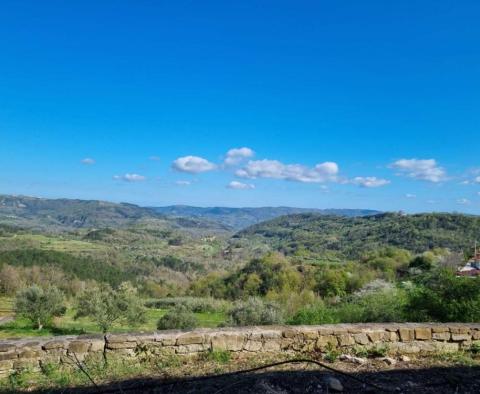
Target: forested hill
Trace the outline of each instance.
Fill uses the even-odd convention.
[[[327,253],[352,258],[358,258],[367,251],[388,245],[402,248],[415,252],[421,252],[436,247],[443,247],[458,251],[471,249],[474,241],[480,239],[480,216],[471,216],[459,214],[438,213],[407,215],[392,213],[385,213],[372,216],[360,217],[353,217],[325,216],[314,214],[299,214],[284,216],[252,226],[238,233],[233,237],[238,241],[244,240],[250,243],[267,243],[272,249],[291,254],[304,250],[321,254]]]
[[[151,208],[159,213],[170,216],[192,218],[203,218],[218,222],[235,230],[241,230],[257,223],[275,218],[284,215],[306,213],[315,213],[325,215],[335,215],[351,217],[378,214],[378,211],[363,209],[318,209],[287,207],[269,207],[247,208],[215,207],[199,207],[180,205],[157,207]]]

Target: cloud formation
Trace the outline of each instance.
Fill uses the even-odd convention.
[[[438,165],[435,159],[400,159],[391,164],[390,167],[399,171],[400,174],[418,180],[422,180],[437,183],[446,180],[446,173],[444,169]]]
[[[385,179],[374,177],[356,177],[349,181],[349,183],[363,187],[370,188],[372,188],[384,186],[390,184],[390,181]]]
[[[469,200],[465,198],[461,198],[457,200],[457,203],[461,205],[469,205],[471,203],[470,200]]]
[[[178,171],[183,172],[195,174],[214,170],[216,167],[216,165],[201,157],[188,155],[184,157],[177,158],[172,164],[172,168]]]
[[[405,196],[406,198],[411,199],[415,199],[416,197],[416,195],[415,194],[407,193]]]
[[[92,158],[87,157],[87,158],[82,159],[81,162],[83,164],[87,165],[91,165],[95,164],[96,161]]]
[[[132,173],[126,173],[126,174],[119,176],[120,175],[115,175],[113,178],[116,180],[122,180],[126,182],[141,182],[146,180],[146,177],[138,174]]]
[[[179,180],[175,182],[176,185],[183,186],[187,186],[191,185],[191,182],[186,180]]]
[[[326,162],[318,164],[312,168],[298,164],[284,164],[276,160],[266,160],[249,161],[246,166],[236,171],[238,177],[250,179],[263,178],[279,179],[307,183],[320,183],[337,180],[339,169],[337,164],[333,162]]]
[[[248,190],[255,189],[255,185],[253,184],[249,184],[236,181],[231,181],[227,186],[227,188],[231,189],[242,190]]]
[[[224,164],[228,166],[232,166],[237,165],[241,163],[245,160],[251,158],[255,155],[255,152],[251,149],[247,147],[243,147],[241,148],[233,148],[228,151],[225,157]]]

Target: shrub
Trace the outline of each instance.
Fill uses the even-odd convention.
[[[229,302],[208,297],[204,298],[198,297],[172,297],[170,298],[164,298],[151,301],[145,304],[148,308],[167,309],[178,306],[183,306],[189,311],[197,313],[204,313],[225,312],[229,307]]]
[[[202,358],[207,361],[212,361],[220,364],[224,364],[228,363],[231,359],[231,354],[229,351],[223,350],[218,350],[214,351],[211,351],[200,354]]]
[[[170,310],[162,317],[158,320],[157,325],[157,329],[161,330],[172,329],[192,329],[198,326],[198,321],[195,315],[184,306],[180,305],[175,307]]]
[[[447,322],[452,321],[475,322],[480,321],[480,278],[460,277],[456,277],[455,274],[447,270],[440,270],[430,274],[426,274],[417,279],[416,285],[408,293],[408,299],[405,308],[406,313],[409,319],[413,321],[436,321]]]
[[[64,296],[56,287],[50,287],[43,289],[35,285],[18,292],[16,296],[15,305],[14,309],[17,315],[27,318],[33,323],[34,327],[40,330],[45,326],[50,324],[53,318],[64,314],[66,310],[64,303]]]
[[[308,325],[323,324],[338,323],[339,320],[335,313],[333,309],[326,307],[323,303],[319,303],[316,305],[304,308],[298,311],[288,322],[289,324],[296,325]]]
[[[109,285],[104,284],[85,290],[78,301],[76,318],[87,316],[91,318],[101,329],[105,334],[115,322],[123,321],[135,325],[146,321],[145,313],[145,309],[141,301],[137,295],[137,290],[128,283],[124,283],[117,289],[112,289]]]
[[[278,306],[271,302],[265,302],[258,298],[251,297],[244,301],[236,302],[230,313],[230,323],[237,326],[260,325],[282,324],[284,320],[282,312]]]

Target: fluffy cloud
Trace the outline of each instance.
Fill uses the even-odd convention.
[[[132,173],[126,173],[126,174],[119,176],[120,175],[115,175],[113,178],[116,180],[122,180],[126,182],[138,182],[145,181],[146,179],[146,177],[138,174]]]
[[[216,165],[203,158],[197,156],[193,156],[189,156],[181,157],[176,159],[172,164],[172,168],[176,170],[181,172],[185,172],[195,174],[210,171],[215,169]]]
[[[406,198],[411,199],[415,199],[416,197],[416,195],[414,194],[407,193],[405,196]]]
[[[175,182],[176,185],[181,186],[187,186],[191,185],[191,182],[189,181],[183,180],[179,180]]]
[[[251,184],[244,183],[236,181],[231,181],[227,186],[227,188],[232,189],[240,190],[244,190],[255,189],[255,185]]]
[[[229,150],[226,155],[224,161],[225,165],[230,166],[238,165],[239,164],[243,161],[247,159],[252,158],[255,154],[253,150],[249,148],[245,147],[241,147],[243,148],[234,148]]]
[[[351,180],[348,182],[355,185],[362,186],[360,187],[372,188],[384,186],[389,184],[391,182],[388,180],[375,177],[356,177]]]
[[[464,205],[469,205],[471,203],[470,200],[469,200],[465,198],[462,198],[457,200],[457,204]]]
[[[480,183],[480,176],[477,176],[474,180],[475,183]]]
[[[95,164],[96,161],[92,158],[87,157],[87,158],[82,159],[81,162],[83,164],[87,165],[91,165]]]
[[[308,183],[320,183],[330,181],[336,181],[339,170],[338,165],[333,162],[326,162],[319,164],[312,168],[297,164],[284,164],[276,160],[264,160],[249,161],[246,166],[236,171],[236,175],[243,178],[253,179],[258,178],[263,178],[280,179]]]
[[[440,167],[434,159],[428,159],[424,160],[418,159],[402,159],[396,161],[390,165],[390,167],[397,170],[402,174],[414,179],[428,181],[436,183],[446,180],[446,174],[444,169]]]

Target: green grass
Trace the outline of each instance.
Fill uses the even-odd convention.
[[[55,319],[53,327],[40,330],[33,329],[30,322],[26,319],[18,318],[11,322],[0,326],[0,339],[21,337],[34,336],[65,335],[77,335],[87,333],[99,333],[99,328],[90,319],[84,318],[74,319],[75,313],[75,309],[69,308],[65,316]],[[146,323],[135,326],[129,326],[117,324],[112,327],[111,332],[116,333],[139,331],[155,331],[157,322],[167,311],[167,309],[147,309],[147,319]],[[225,321],[225,315],[222,313],[195,313],[199,322],[199,327],[216,327]]]

